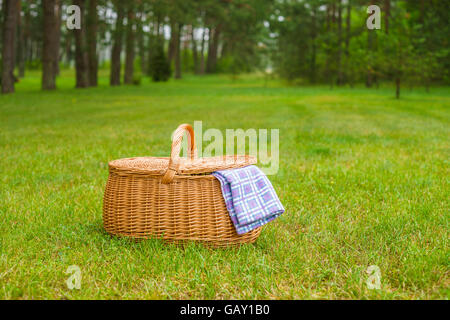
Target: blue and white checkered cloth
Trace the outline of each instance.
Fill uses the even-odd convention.
[[[258,167],[253,165],[241,168],[218,171],[211,173],[220,181],[223,196],[231,219],[238,234],[242,234],[248,232],[273,220],[285,211],[272,185],[267,177]]]

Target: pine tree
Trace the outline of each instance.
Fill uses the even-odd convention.
[[[167,81],[171,75],[171,71],[170,64],[165,54],[163,46],[161,42],[162,41],[158,41],[153,51],[150,63],[150,73],[152,77],[153,81],[157,82],[158,81]]]

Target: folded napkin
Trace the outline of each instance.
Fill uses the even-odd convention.
[[[271,221],[280,215],[285,211],[272,185],[264,173],[257,167],[253,165],[241,168],[218,171],[211,173],[220,181],[223,196],[232,221],[238,234],[242,234],[250,231]]]

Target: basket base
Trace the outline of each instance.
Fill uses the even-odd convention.
[[[231,240],[227,239],[217,240],[218,239],[210,240],[197,238],[184,239],[186,238],[167,238],[149,235],[148,236],[142,235],[130,235],[111,232],[105,230],[110,236],[129,239],[131,241],[138,242],[146,240],[157,240],[161,241],[166,244],[172,244],[183,247],[188,245],[192,243],[198,243],[211,248],[227,248],[238,247],[245,244],[250,244],[254,243],[259,236],[261,232],[262,226],[245,234],[247,236],[240,239],[236,237]]]
[[[203,242],[214,247],[226,247],[254,242],[261,232],[261,227],[241,235],[238,235],[230,218],[221,190],[220,182],[212,175],[177,177],[169,184],[163,184],[160,176],[150,176],[135,174],[128,174],[122,175],[114,172],[110,172],[105,190],[103,205],[103,225],[107,233],[114,235],[144,239],[157,238],[173,242],[196,241]]]

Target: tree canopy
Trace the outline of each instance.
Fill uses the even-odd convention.
[[[110,68],[110,85],[139,83],[141,76],[147,76],[156,81],[164,81],[172,76],[178,80],[186,72],[200,74],[221,72],[236,75],[240,73],[269,70],[291,82],[312,84],[323,83],[332,87],[362,83],[369,87],[376,86],[385,81],[395,83],[398,97],[401,84],[429,86],[436,83],[448,85],[449,81],[449,17],[447,1],[424,1],[388,0],[372,1],[350,0],[139,0],[128,1],[106,0],[1,0],[2,92],[14,92],[14,82],[25,75],[25,69],[42,69],[42,90],[54,90],[60,67],[76,69],[76,87],[81,88],[97,85],[98,68]],[[377,5],[380,9],[381,29],[370,30],[365,23],[369,16],[368,5]],[[70,14],[67,9],[72,5],[79,6],[81,15],[81,29],[68,29],[66,23]]]

